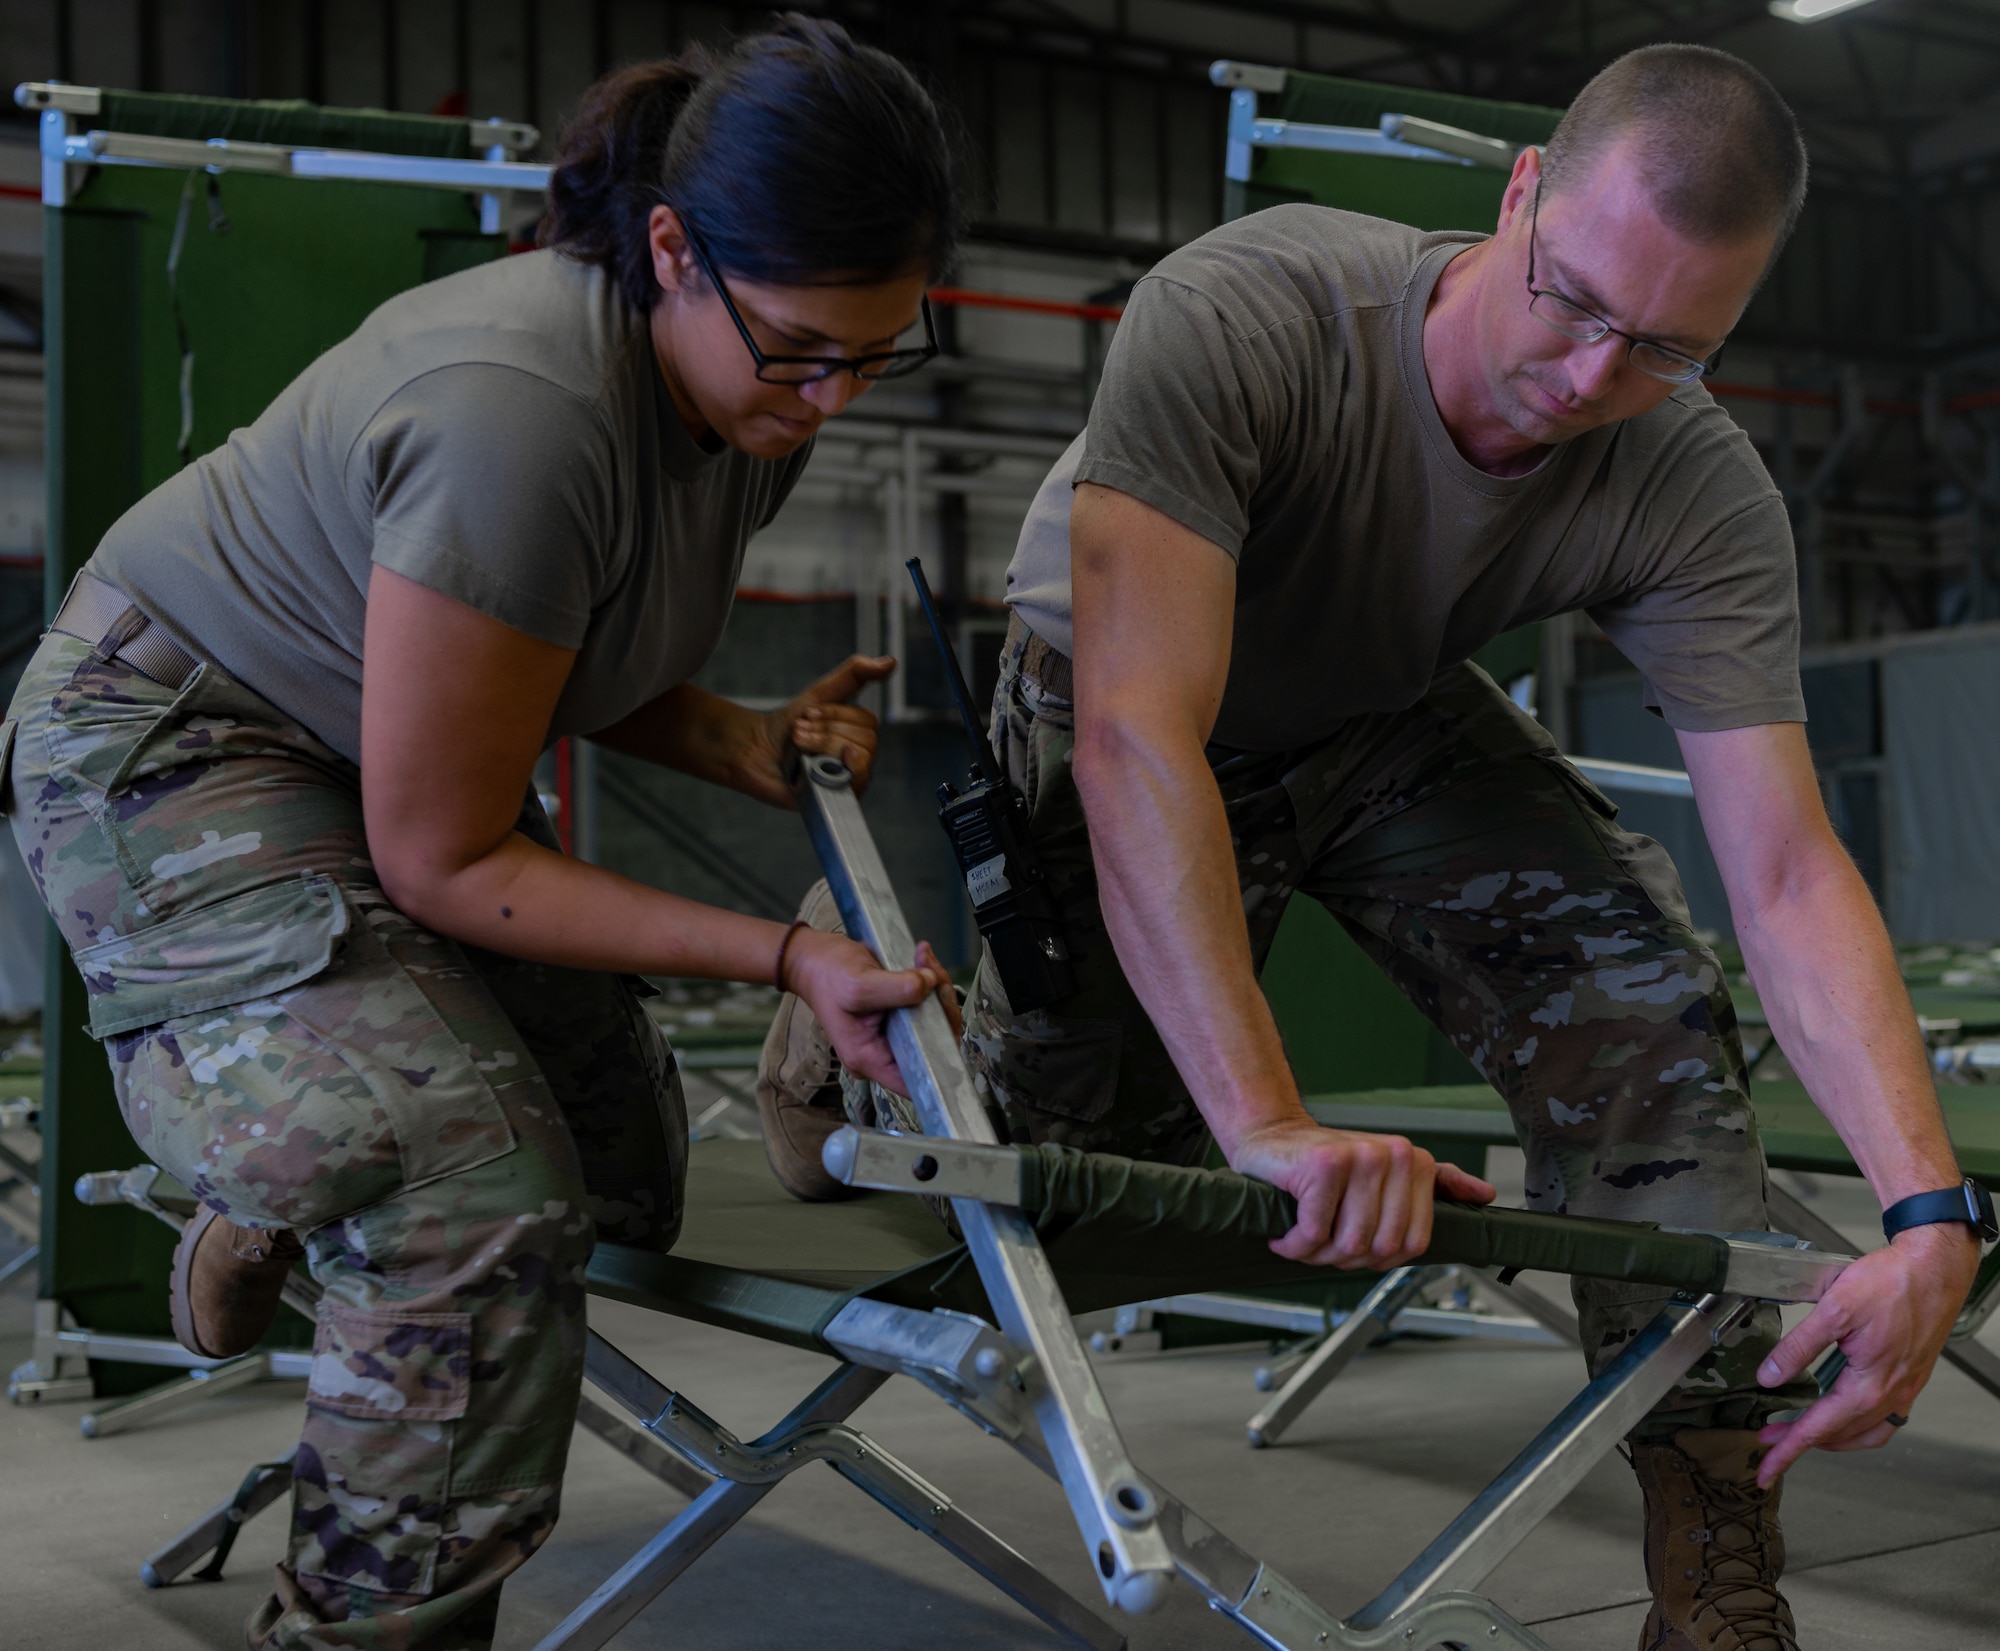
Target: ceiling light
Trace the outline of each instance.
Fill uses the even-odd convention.
[[[1813,23],[1856,8],[1871,0],[1771,0],[1768,10],[1772,15],[1796,23]]]

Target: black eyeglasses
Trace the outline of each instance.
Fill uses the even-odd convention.
[[[1538,179],[1531,215],[1530,250],[1527,279],[1531,313],[1554,333],[1580,342],[1595,343],[1612,334],[1628,341],[1628,360],[1641,372],[1674,386],[1692,383],[1716,370],[1723,352],[1719,349],[1705,361],[1657,342],[1626,333],[1556,291],[1534,286],[1534,274],[1540,186]]]
[[[920,299],[925,345],[858,357],[768,355],[759,347],[703,246],[683,217],[683,227],[690,250],[717,292],[754,361],[756,378],[769,383],[802,384],[822,381],[842,371],[852,372],[858,379],[869,382],[900,377],[913,373],[940,353],[928,295]]]

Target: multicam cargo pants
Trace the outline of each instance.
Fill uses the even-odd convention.
[[[584,1271],[596,1234],[665,1251],[678,1229],[686,1119],[672,1054],[624,980],[477,952],[424,930],[385,898],[368,858],[357,768],[210,662],[176,693],[86,643],[51,633],[27,670],[12,705],[11,815],[16,840],[82,972],[124,1116],[141,1150],[230,1220],[299,1230],[323,1287],[287,1549],[273,1596],[249,1623],[250,1643],[272,1648],[481,1648],[492,1639],[501,1581],[535,1551],[553,1527],[580,1382],[585,1328]],[[532,800],[521,829],[554,842]]]
[[[1765,1229],[1767,1187],[1735,1018],[1721,966],[1693,931],[1675,869],[1659,844],[1618,827],[1615,807],[1561,756],[1545,732],[1473,665],[1444,670],[1414,708],[1350,719],[1327,741],[1285,753],[1209,752],[1228,814],[1253,953],[1260,970],[1293,893],[1315,898],[1508,1101],[1527,1160],[1528,1203],[1535,1209],[1721,1230]],[[973,1070],[1007,1136],[1190,1164],[1205,1155],[1210,1135],[1187,1087],[1120,969],[1100,911],[1084,813],[1069,768],[1074,733],[1067,664],[1015,621],[1008,638],[994,700],[994,740],[1024,797],[1081,982],[1079,994],[1050,1010],[1013,1014],[987,958],[968,997],[966,1047]],[[1812,1398],[1811,1385],[1769,1394],[1753,1374],[1779,1332],[1778,1310],[1767,1306],[1684,1378],[1646,1429],[1751,1425]],[[1593,1372],[1641,1330],[1664,1301],[1660,1291],[1580,1279],[1573,1287]]]

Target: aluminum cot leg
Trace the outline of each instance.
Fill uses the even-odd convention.
[[[1473,1274],[1477,1288],[1494,1300],[1530,1318],[1571,1348],[1580,1348],[1582,1344],[1577,1315],[1572,1309],[1550,1300],[1534,1289],[1509,1281],[1503,1281],[1497,1272],[1491,1273],[1482,1270]]]
[[[743,1448],[720,1433],[712,1434],[718,1467],[758,1473],[754,1480],[721,1480],[714,1484],[539,1643],[539,1651],[596,1651],[797,1468],[820,1459],[914,1528],[925,1534],[1059,1633],[1093,1651],[1119,1651],[1125,1638],[877,1443],[850,1429],[834,1428],[889,1378],[885,1371],[850,1365],[838,1371],[760,1441]],[[649,1427],[672,1419],[677,1448],[688,1448],[691,1434],[711,1428],[686,1402],[593,1333],[590,1377]],[[773,1473],[759,1465],[775,1457],[783,1464]]]
[[[536,1646],[536,1651],[598,1651],[772,1490],[775,1483],[743,1484],[719,1480],[600,1586]]]
[[[193,1371],[128,1398],[122,1399],[82,1417],[78,1428],[85,1438],[100,1439],[158,1419],[215,1395],[269,1378],[269,1359],[262,1352],[245,1355],[233,1361]]]
[[[578,1424],[662,1482],[692,1498],[699,1497],[715,1483],[713,1477],[695,1468],[648,1434],[625,1423],[586,1393],[580,1397]]]
[[[147,1588],[162,1588],[171,1583],[204,1555],[213,1551],[216,1557],[200,1576],[205,1580],[219,1580],[220,1568],[240,1526],[290,1491],[295,1451],[279,1461],[254,1468],[239,1490],[147,1558],[140,1568],[140,1578]]]
[[[1378,1282],[1352,1313],[1305,1358],[1273,1398],[1248,1422],[1248,1441],[1254,1449],[1275,1443],[1304,1409],[1360,1352],[1387,1334],[1397,1314],[1415,1298],[1439,1269],[1424,1267],[1407,1267],[1395,1270]]]
[[[1696,1303],[1678,1302],[1663,1310],[1628,1348],[1578,1395],[1382,1594],[1348,1620],[1351,1629],[1377,1629],[1406,1618],[1428,1599],[1476,1587],[1554,1508],[1751,1305],[1741,1296],[1709,1296]]]

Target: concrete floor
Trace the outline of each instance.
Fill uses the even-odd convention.
[[[1281,1448],[1250,1453],[1241,1428],[1256,1404],[1249,1352],[1106,1362],[1103,1380],[1134,1456],[1175,1493],[1337,1612],[1355,1609],[1408,1560],[1576,1389],[1581,1374],[1573,1353],[1492,1345],[1400,1343],[1362,1358],[1301,1420]],[[267,1383],[133,1433],[88,1443],[75,1430],[80,1407],[0,1408],[0,1646],[15,1649],[139,1646],[155,1651],[234,1646],[283,1543],[280,1509],[247,1527],[223,1582],[145,1591],[135,1573],[144,1554],[233,1488],[247,1464],[282,1454],[296,1438],[301,1387]],[[1789,1589],[1807,1651],[1886,1647],[2000,1651],[2000,1404],[1945,1367],[1894,1444],[1880,1453],[1812,1457],[1791,1474],[1784,1513],[1792,1559]],[[818,1651],[951,1644],[955,1651],[1058,1644],[1045,1629],[828,1471],[811,1467],[792,1480],[624,1632],[618,1647],[708,1651],[810,1641]],[[1644,1610],[1636,1489],[1623,1462],[1611,1458],[1495,1574],[1488,1591],[1558,1651],[1631,1651]],[[856,1421],[1083,1598],[1099,1598],[1055,1487],[909,1382],[894,1382],[859,1412]],[[507,1589],[500,1646],[528,1648],[684,1504],[683,1499],[588,1434],[577,1435],[561,1527]],[[592,1303],[595,1322],[618,1344],[742,1434],[759,1432],[828,1368],[824,1360],[606,1303]],[[1183,1586],[1156,1616],[1127,1623],[1134,1651],[1250,1645]],[[9,1368],[27,1354],[30,1284],[18,1279],[0,1295],[0,1358]],[[1824,1180],[1815,1206],[1848,1231],[1866,1234],[1872,1208],[1859,1185]]]

